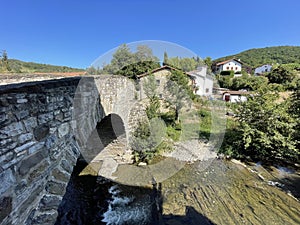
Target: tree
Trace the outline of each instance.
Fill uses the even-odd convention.
[[[204,62],[207,66],[209,70],[211,70],[212,62],[213,64],[211,57],[207,57],[205,58],[204,58],[203,62],[204,60]]]
[[[274,83],[287,85],[289,83],[295,78],[295,74],[290,70],[281,66],[279,66],[271,71],[267,76],[269,80],[270,83]]]
[[[110,64],[107,65],[103,67],[103,72],[113,74],[115,74],[124,67],[129,65],[133,63],[134,61],[134,56],[131,52],[129,48],[126,44],[124,44],[120,46],[113,55],[113,57],[110,63]]]
[[[149,75],[146,80],[143,86],[146,95],[149,100],[149,104],[146,109],[146,111],[148,119],[152,119],[159,116],[159,112],[160,104],[159,98],[157,96],[157,86],[156,81],[154,75]]]
[[[10,71],[9,62],[8,63],[8,58],[6,50],[4,50],[2,51],[1,62],[1,66],[3,71]]]
[[[168,65],[168,55],[166,51],[164,53],[163,65]]]
[[[135,162],[145,162],[149,163],[157,153],[159,149],[159,145],[162,141],[165,135],[165,126],[163,122],[159,119],[154,119],[149,122],[143,121],[139,121],[137,127],[134,131],[132,136],[131,145],[134,154],[134,158]]]
[[[137,46],[137,51],[134,53],[132,53],[127,45],[123,44],[118,48],[114,54],[110,64],[104,66],[100,73],[118,74],[121,75],[126,76],[130,78],[134,78],[138,75],[148,72],[156,68],[160,67],[159,59],[153,55],[152,49],[147,46],[143,45]]]
[[[139,45],[138,47],[137,45],[137,50],[135,54],[134,53],[135,58],[135,62],[146,61],[159,62],[159,60],[155,55],[154,57],[153,52],[151,48],[150,48],[146,45]]]
[[[204,63],[197,58],[184,58],[174,57],[172,58],[168,58],[167,62],[166,64],[181,70],[186,72],[188,71],[195,70],[198,66],[202,66]]]
[[[180,71],[174,70],[171,74],[168,82],[166,87],[168,92],[168,96],[167,101],[174,107],[175,111],[175,119],[179,124],[179,113],[182,108],[187,104],[190,99],[194,99],[194,95],[192,90],[188,83],[189,83],[189,79],[186,74]]]
[[[299,156],[299,151],[296,146],[297,142],[294,138],[296,130],[296,123],[294,118],[288,113],[288,105],[286,102],[278,103],[278,95],[266,90],[261,90],[255,95],[249,96],[247,101],[239,104],[236,110],[236,115],[238,123],[238,129],[240,136],[237,137],[234,148],[238,148],[239,155],[250,157],[253,160],[261,160],[265,161],[276,160],[297,160]]]

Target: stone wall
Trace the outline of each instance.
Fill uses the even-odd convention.
[[[56,209],[60,203],[73,168],[80,153],[79,148],[72,132],[72,116],[73,100],[75,91],[80,78],[72,78],[49,81],[1,86],[0,91],[0,177],[1,184],[0,189],[0,218],[1,224],[53,224],[56,218],[57,213]]]

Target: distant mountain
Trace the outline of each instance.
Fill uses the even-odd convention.
[[[66,72],[80,72],[85,70],[83,69],[75,68],[64,66],[57,66],[53,65],[36,63],[32,62],[26,62],[14,59],[8,59],[8,63],[10,70],[10,72],[17,73],[47,73]]]
[[[227,60],[228,59],[234,58],[239,59],[247,66],[254,68],[264,64],[273,64],[277,63],[281,64],[294,63],[300,63],[300,46],[275,46],[277,47],[256,48],[244,51],[234,55],[227,56],[213,60],[214,63]]]

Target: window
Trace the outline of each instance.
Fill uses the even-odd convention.
[[[162,97],[162,94],[159,94],[159,98],[162,99],[163,95]]]
[[[230,101],[230,94],[225,94],[224,99],[227,103],[228,102]]]
[[[226,69],[229,70],[229,66],[228,65]]]
[[[231,70],[233,70],[233,67],[231,67]]]
[[[158,80],[160,79],[156,80],[156,84],[159,85],[160,85],[160,80]]]
[[[206,88],[206,93],[210,92],[209,91],[209,88]]]
[[[238,67],[237,67],[234,69],[238,70]]]

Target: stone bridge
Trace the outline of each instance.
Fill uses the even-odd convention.
[[[136,102],[140,95],[132,81],[124,77],[107,75],[108,76],[76,77],[6,85],[0,86],[0,204],[0,224],[54,224],[57,216],[57,209],[61,201],[74,166],[80,154],[88,161],[92,160],[99,152],[95,151],[87,151],[91,137],[95,133],[95,129],[101,120],[110,115],[115,115],[110,117],[112,126],[117,136],[121,126],[125,128],[126,137],[127,141],[130,136],[130,132],[135,125],[138,117],[142,115],[143,111]],[[96,145],[101,145],[101,139],[96,134]]]

